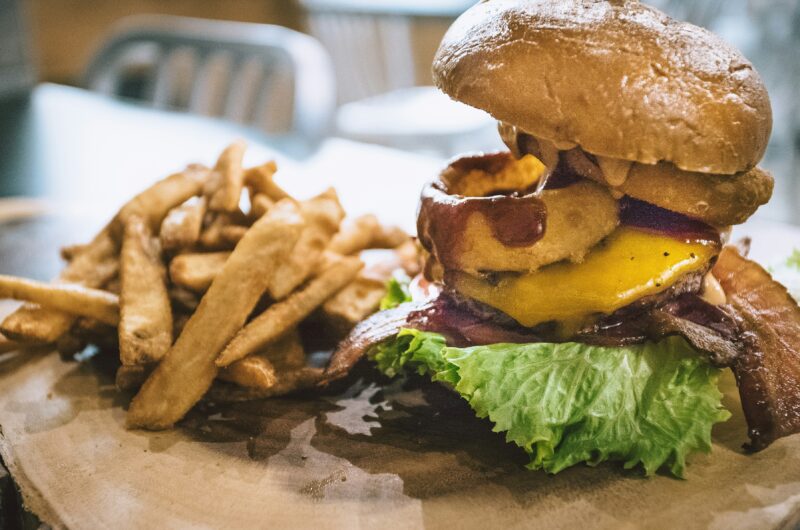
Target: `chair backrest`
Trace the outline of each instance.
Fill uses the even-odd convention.
[[[35,77],[31,52],[22,2],[18,0],[0,0],[0,96],[13,95],[31,88],[35,81]]]
[[[215,116],[262,129],[274,135],[297,136],[313,143],[329,132],[336,101],[336,90],[332,64],[326,50],[313,37],[279,26],[156,15],[127,17],[117,26],[92,60],[85,74],[85,86],[92,90],[116,96],[131,95],[129,79],[140,80],[135,97],[155,107],[182,110],[203,115]]]
[[[309,32],[323,43],[332,56],[336,68],[339,102],[344,103],[415,85],[414,23],[420,19],[440,21],[443,28],[476,0],[297,0],[305,12]]]

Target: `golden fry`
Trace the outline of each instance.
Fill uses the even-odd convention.
[[[112,235],[110,226],[106,226],[89,244],[73,256],[56,281],[78,284],[93,288],[98,288],[104,285],[118,273],[118,245]],[[11,339],[28,342],[52,343],[69,330],[74,320],[74,315],[35,304],[26,303],[5,318],[0,327],[0,331]]]
[[[125,224],[121,255],[121,283],[119,335],[120,359],[123,364],[138,364],[160,360],[166,353],[172,342],[172,311],[165,281],[166,274],[157,240],[153,236],[145,221],[137,215],[131,215]]]
[[[185,203],[170,210],[161,225],[159,235],[163,251],[174,251],[189,248],[196,244],[199,238],[206,209],[206,199],[203,197],[196,200]]]
[[[274,366],[268,359],[261,355],[255,354],[246,357],[219,371],[218,378],[225,381],[231,382],[243,387],[262,389],[267,389],[273,386],[278,380]]]
[[[369,248],[393,248],[402,244],[411,238],[404,231],[396,227],[386,227],[382,226],[375,215],[369,214],[358,217],[346,225],[333,239],[328,250],[344,255],[352,255]]]
[[[304,348],[297,328],[293,328],[274,341],[257,354],[265,357],[270,360],[277,369],[281,372],[302,367],[306,365],[306,357]]]
[[[66,245],[60,249],[60,254],[63,260],[67,261],[71,261],[76,255],[86,250],[87,244],[74,244],[72,245]]]
[[[270,285],[269,292],[273,299],[280,300],[284,298],[307,279],[315,269],[325,249],[329,244],[343,217],[344,213],[334,189],[330,188],[322,194],[300,204],[303,215],[306,221],[306,227],[303,232],[289,259],[282,264],[276,272],[274,282]]]
[[[170,300],[175,308],[182,309],[191,312],[195,311],[200,301],[199,295],[193,291],[177,285],[171,285],[169,288],[168,293]]]
[[[354,281],[345,287],[324,303],[319,314],[324,329],[330,332],[333,337],[342,338],[359,322],[379,309],[380,302],[386,292],[386,285],[396,270],[401,269],[411,276],[416,275],[420,269],[418,248],[410,238],[404,244],[392,249],[372,249],[361,252],[360,256],[367,264]]]
[[[262,348],[282,335],[288,329],[295,327],[317,307],[356,277],[363,264],[358,258],[343,258],[337,263],[313,279],[308,284],[292,294],[286,299],[271,306],[236,334],[216,361],[217,366],[226,366]]]
[[[304,221],[298,207],[292,200],[280,201],[265,217],[254,224],[234,250],[221,272],[215,279],[175,343],[133,399],[128,412],[127,425],[132,428],[164,429],[169,427],[182,418],[210,387],[218,372],[215,360],[224,347],[243,326],[262,295],[273,281],[274,272],[296,244],[304,225]]]
[[[287,198],[291,198],[289,194],[274,182],[273,176],[278,169],[274,161],[272,161],[254,168],[248,169],[245,173],[245,182],[254,192],[254,196],[258,194],[263,194],[274,202]]]
[[[1,335],[0,336],[0,354],[7,353],[11,351],[15,351],[20,349],[24,347],[24,345],[18,342],[9,339]]]
[[[192,197],[199,195],[202,191],[203,185],[209,175],[208,168],[198,165],[190,165],[183,171],[169,176],[157,182],[147,189],[136,196],[122,207],[114,220],[117,233],[121,234],[126,219],[132,215],[138,215],[146,221],[154,234],[159,231],[161,223],[171,209],[182,204]]]
[[[180,336],[184,328],[191,316],[191,314],[183,313],[176,313],[173,318],[173,336],[175,337]]]
[[[199,240],[202,247],[209,250],[227,250],[232,249],[235,245],[235,241],[233,244],[226,236],[226,229],[230,227],[240,227],[239,224],[234,223],[234,215],[224,212],[220,213],[216,213],[212,219],[202,231]],[[237,217],[244,216],[237,210]]]
[[[325,328],[331,331],[332,335],[338,338],[342,338],[359,322],[378,310],[382,299],[386,293],[386,282],[367,277],[362,273],[351,283],[342,289],[321,306],[320,317]]]
[[[411,241],[411,239],[407,232],[399,227],[395,226],[387,226],[381,225],[381,229],[374,235],[370,243],[372,248],[383,248],[388,249],[397,247]]]
[[[210,399],[220,402],[234,402],[280,396],[315,387],[322,380],[324,371],[322,368],[304,367],[281,373],[276,384],[267,389],[244,388],[231,385],[213,385],[208,394]]]
[[[222,227],[221,232],[221,236],[229,243],[234,245],[239,242],[247,231],[248,227],[239,225],[230,225]]]
[[[77,284],[52,284],[5,275],[0,275],[0,298],[4,298],[34,302],[42,306],[78,316],[86,316],[113,325],[117,325],[119,318],[119,297],[105,291],[87,288]]]
[[[92,288],[101,288],[118,273],[119,236],[123,220],[135,212],[147,219],[152,229],[157,230],[168,211],[201,191],[203,182],[209,171],[201,166],[190,166],[185,171],[170,176],[158,182],[126,203],[111,222],[88,244],[82,249],[78,249],[68,264],[59,276],[57,281],[78,284]],[[74,321],[74,315],[31,304],[25,304],[0,323],[0,331],[13,339],[49,343],[54,342],[69,330]]]
[[[198,292],[203,292],[208,289],[214,279],[222,270],[230,256],[231,252],[216,252],[212,253],[196,253],[179,255],[172,259],[169,269],[170,279],[176,285]]]
[[[154,364],[138,364],[136,365],[121,365],[117,370],[115,380],[115,384],[119,390],[133,390],[138,388],[142,385],[154,368]]]
[[[118,274],[102,286],[102,290],[115,294],[119,295],[121,291],[121,282]]]
[[[244,181],[244,172],[242,166],[242,160],[246,146],[243,141],[237,141],[226,148],[220,156],[213,170],[216,175],[212,179],[216,180],[217,187],[210,195],[208,208],[213,211],[223,211],[232,212],[238,208]]]
[[[256,220],[266,214],[270,208],[274,205],[275,201],[274,201],[266,195],[262,193],[256,193],[251,200],[250,216],[252,220]]]

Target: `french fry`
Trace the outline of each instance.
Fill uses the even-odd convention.
[[[51,284],[5,275],[0,275],[0,298],[5,298],[33,302],[42,306],[77,316],[87,316],[115,326],[119,321],[119,296],[97,289],[92,289],[76,284]]]
[[[138,364],[160,360],[166,353],[172,343],[172,311],[166,285],[166,272],[161,259],[161,253],[156,240],[145,221],[137,215],[130,215],[125,224],[121,255],[121,282],[119,336],[120,358],[122,364]]]
[[[192,314],[182,313],[175,313],[173,320],[173,336],[176,337],[180,336],[186,324],[190,318]]]
[[[344,216],[344,212],[334,189],[330,188],[323,193],[307,201],[300,203],[301,210],[306,221],[306,228],[303,232],[288,261],[284,262],[275,273],[275,281],[270,285],[269,293],[273,299],[280,300],[284,298],[307,279],[315,269],[323,252],[330,242]]]
[[[259,389],[267,389],[273,386],[278,380],[275,367],[267,358],[259,354],[255,354],[246,357],[219,371],[218,378],[225,381],[232,382],[240,386]]]
[[[124,205],[112,221],[84,248],[78,249],[56,281],[79,284],[86,287],[98,288],[103,286],[118,273],[119,236],[122,222],[129,215],[137,213],[147,219],[153,230],[157,230],[162,220],[170,209],[202,191],[202,184],[209,172],[201,166],[189,166],[186,170],[163,179],[135,197]],[[0,323],[0,331],[10,338],[17,340],[52,343],[69,330],[74,321],[74,315],[32,304],[25,304]]]
[[[266,195],[262,193],[258,193],[253,195],[251,202],[250,216],[252,220],[256,220],[264,215],[274,205],[275,201],[274,201]]]
[[[191,312],[195,311],[200,301],[199,295],[193,291],[177,285],[173,285],[169,287],[168,294],[173,306]]]
[[[287,198],[291,198],[289,194],[274,182],[273,176],[277,170],[277,166],[273,160],[268,163],[249,169],[245,173],[245,182],[254,192],[254,196],[258,194],[262,194],[275,202]]]
[[[380,229],[377,233],[373,234],[373,238],[370,242],[370,248],[388,249],[397,247],[410,241],[411,239],[406,231],[396,226],[389,226],[381,225]]]
[[[208,393],[209,399],[218,402],[236,402],[280,396],[315,387],[323,378],[324,369],[309,367],[304,367],[281,373],[275,385],[267,389],[244,388],[232,385],[214,385]]]
[[[231,252],[216,252],[212,253],[201,253],[181,254],[172,259],[169,269],[170,279],[174,284],[196,292],[203,292],[208,289],[214,279],[222,270],[230,256]]]
[[[71,261],[76,255],[82,252],[86,249],[87,245],[85,244],[75,244],[71,245],[66,245],[60,249],[60,254],[63,260],[67,261]]]
[[[247,231],[248,227],[239,225],[230,225],[222,227],[221,232],[221,237],[231,244],[235,246],[241,239]]]
[[[306,366],[305,352],[301,343],[299,334],[296,328],[286,333],[262,351],[248,356],[220,370],[218,378],[222,380],[235,383],[240,386],[264,390],[271,388],[278,382],[284,373],[293,371]]]
[[[199,238],[206,209],[206,199],[202,197],[194,201],[191,200],[170,210],[161,225],[159,235],[163,251],[175,251],[189,248],[196,244]]]
[[[92,241],[74,255],[56,281],[83,285],[87,287],[98,288],[105,284],[118,273],[118,245],[113,236],[110,226],[106,226]],[[25,304],[6,317],[0,326],[0,332],[12,339],[24,342],[55,343],[58,338],[69,330],[75,319],[74,315],[35,304]]]
[[[236,334],[215,362],[220,367],[227,366],[262,348],[279,337],[287,330],[297,325],[327,299],[355,278],[363,264],[358,258],[348,257],[342,259],[284,300],[271,306]]]
[[[395,249],[371,249],[361,252],[360,257],[367,264],[355,280],[326,301],[321,307],[318,315],[324,330],[330,332],[330,337],[341,339],[359,322],[378,310],[382,299],[386,293],[386,285],[396,270],[403,270],[410,276],[414,276],[420,272],[419,252],[415,243],[410,239]]]
[[[153,233],[158,233],[161,223],[171,209],[182,204],[192,197],[199,195],[202,191],[204,182],[208,179],[209,169],[200,165],[190,165],[184,171],[173,174],[157,182],[147,189],[136,196],[121,208],[114,221],[116,232],[121,235],[126,219],[132,215],[137,215],[145,219]]]
[[[133,390],[138,388],[142,385],[154,368],[154,364],[139,364],[137,365],[121,365],[117,370],[115,378],[116,387],[120,390]]]
[[[234,226],[240,226],[234,222],[232,214],[223,212],[221,213],[216,213],[213,218],[207,225],[201,233],[199,242],[203,248],[210,250],[227,250],[232,249],[235,245],[225,235],[225,229]]]
[[[246,146],[243,141],[237,141],[226,148],[220,156],[213,170],[216,175],[212,178],[216,181],[217,187],[210,196],[208,206],[210,210],[232,212],[238,208],[244,181],[244,172],[242,166],[242,160]]]
[[[302,367],[306,365],[306,357],[303,345],[297,328],[293,328],[285,333],[257,354],[265,357],[270,360],[277,369],[281,372]]]
[[[121,283],[119,275],[117,275],[107,282],[102,286],[102,290],[115,294],[119,295],[121,291]]]
[[[296,244],[304,227],[304,221],[297,205],[291,199],[279,202],[266,216],[254,224],[230,256],[221,272],[215,279],[175,343],[146,381],[130,405],[127,420],[128,428],[164,429],[169,427],[182,418],[210,387],[218,372],[215,360],[228,342],[244,325],[247,318],[273,280],[274,272]]]
[[[359,274],[357,278],[325,302],[320,309],[320,317],[325,328],[330,331],[333,337],[342,338],[358,323],[379,309],[381,299],[386,295],[386,282],[382,281]]]
[[[25,345],[23,344],[9,339],[4,336],[0,335],[0,354],[6,353],[24,348]]]
[[[385,227],[381,225],[376,216],[369,214],[354,219],[343,228],[333,239],[328,250],[344,255],[352,255],[369,248],[393,248],[409,240],[409,236],[402,230],[396,227]]]

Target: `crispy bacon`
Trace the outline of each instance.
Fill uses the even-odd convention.
[[[407,323],[409,314],[420,308],[420,304],[408,302],[392,309],[379,312],[359,323],[339,345],[333,354],[324,373],[322,384],[344,377],[357,362],[374,346],[396,335]]]
[[[647,307],[634,310],[626,309],[602,319],[593,326],[579,332],[575,339],[579,342],[608,346],[618,346],[639,343],[649,340],[657,341],[664,337],[672,335],[680,335],[687,339],[696,349],[706,354],[711,362],[718,367],[731,366],[742,352],[743,347],[739,339],[739,328],[734,318],[725,310],[706,302],[695,293],[688,292],[678,294],[669,299],[661,300]]]
[[[431,300],[421,303],[406,303],[392,310],[378,313],[359,324],[339,346],[333,355],[326,371],[326,380],[330,381],[344,376],[373,346],[390,338],[405,327],[443,334],[451,346],[462,347],[500,343],[560,342],[565,339],[556,334],[553,326],[542,326],[532,329],[521,326],[507,316],[481,303],[463,298],[452,292],[444,291]],[[669,335],[681,334],[699,350],[707,354],[716,366],[730,366],[739,354],[741,346],[736,340],[738,329],[736,322],[724,311],[703,301],[695,293],[676,290],[669,299],[653,299],[649,305],[631,307],[603,319],[595,325],[583,330],[570,340],[586,343],[613,347],[660,339]]]
[[[724,248],[712,272],[720,283],[741,329],[745,350],[732,366],[737,382],[751,441],[748,449],[761,450],[780,437],[800,432],[800,309],[784,287],[772,279],[768,272],[757,264],[741,256],[733,245]]]
[[[499,343],[526,343],[537,342],[541,340],[532,330],[523,327],[487,308],[484,312],[475,304],[463,299],[457,299],[449,293],[441,292],[434,299],[423,302],[408,302],[390,310],[376,313],[356,326],[345,340],[341,342],[333,354],[325,372],[325,383],[345,376],[354,365],[374,346],[394,336],[404,327],[439,333],[445,336],[450,345],[460,347]]]

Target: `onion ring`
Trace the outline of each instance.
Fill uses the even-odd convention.
[[[487,271],[531,272],[545,265],[566,259],[579,262],[591,248],[615,229],[619,221],[617,204],[605,187],[589,181],[580,181],[563,188],[542,190],[538,195],[532,192],[544,170],[540,163],[538,175],[531,172],[532,162],[525,159],[516,162],[510,152],[458,159],[449,165],[438,179],[428,184],[423,191],[418,220],[418,233],[422,244],[445,269],[477,274]]]

